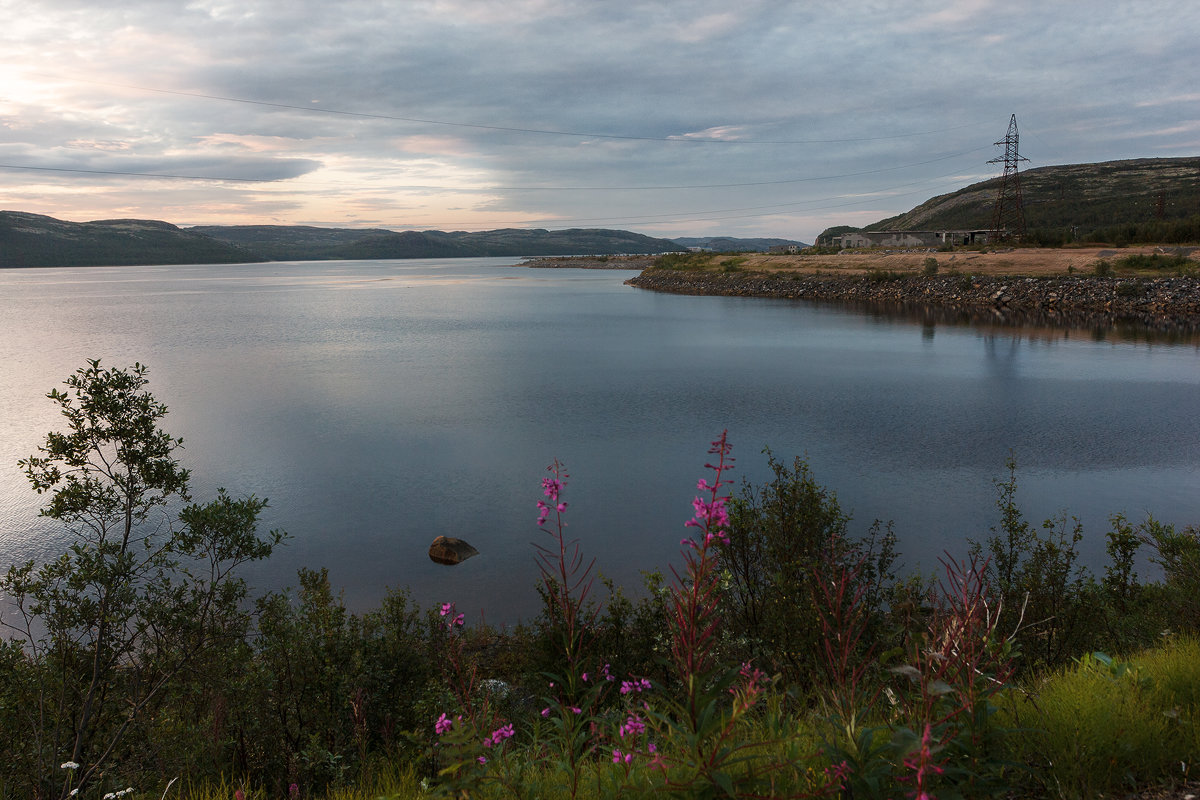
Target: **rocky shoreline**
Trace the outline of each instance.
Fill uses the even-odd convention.
[[[1077,276],[1031,277],[960,275],[892,275],[842,276],[660,269],[652,268],[625,282],[629,285],[654,291],[684,294],[779,298],[866,305],[912,311],[915,306],[974,314],[998,321],[1010,316],[1024,322],[1093,327],[1136,324],[1160,331],[1200,332],[1200,279],[1193,277],[1117,277]]]

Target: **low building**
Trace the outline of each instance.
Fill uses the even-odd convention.
[[[946,230],[938,231],[895,230],[891,231],[864,231],[847,233],[840,236],[831,237],[833,245],[845,248],[881,247],[902,248],[937,247],[956,245],[987,244],[990,234],[989,230]]]

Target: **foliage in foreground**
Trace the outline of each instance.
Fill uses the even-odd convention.
[[[263,501],[220,495],[208,505],[188,505],[186,473],[173,458],[179,443],[157,429],[166,409],[144,391],[145,369],[105,370],[93,361],[50,396],[64,411],[70,433],[50,435],[40,454],[22,462],[34,486],[52,493],[45,514],[63,521],[76,540],[56,562],[13,566],[0,586],[17,607],[17,635],[0,645],[0,731],[12,745],[0,769],[0,795],[38,798],[127,794],[138,797],[623,797],[987,797],[1019,789],[1072,798],[1181,777],[1200,756],[1196,633],[1200,616],[1200,539],[1196,531],[1113,516],[1102,577],[1077,564],[1082,528],[1064,515],[1033,527],[1016,504],[1015,463],[998,486],[999,525],[962,560],[946,555],[939,578],[895,576],[894,536],[879,522],[857,538],[848,515],[800,459],[788,465],[767,454],[772,480],[727,495],[733,460],[725,436],[713,442],[711,476],[700,481],[679,568],[652,577],[636,602],[608,583],[600,599],[592,560],[563,535],[568,474],[558,461],[543,481],[539,508],[542,615],[534,624],[501,631],[467,623],[451,602],[422,612],[402,590],[362,617],[348,613],[322,570],[301,570],[298,589],[259,597],[250,611],[236,565],[268,554],[283,534],[259,538],[254,526]],[[1134,569],[1137,554],[1146,549],[1164,574],[1160,582],[1141,583]],[[1124,662],[1089,652],[1130,653],[1159,643],[1165,627],[1176,632],[1155,650]]]

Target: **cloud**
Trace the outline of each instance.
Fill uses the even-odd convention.
[[[380,4],[371,0],[250,0],[246,2],[135,0],[102,7],[80,0],[0,0],[8,24],[0,32],[0,163],[272,180],[257,186],[79,174],[69,177],[5,169],[5,179],[29,183],[12,197],[40,196],[38,211],[72,217],[84,205],[56,188],[71,181],[91,214],[105,196],[124,209],[188,210],[189,218],[268,218],[331,224],[406,225],[417,219],[472,228],[492,222],[620,220],[623,227],[697,229],[812,238],[836,210],[821,210],[829,196],[874,195],[893,199],[870,210],[892,216],[924,199],[893,192],[942,190],[938,175],[979,175],[1014,110],[1039,164],[1102,160],[1194,148],[1189,32],[1200,27],[1200,12],[1190,3],[1168,0],[1152,15],[1119,5],[1087,16],[1068,6],[1014,2],[915,3],[898,13],[892,4],[855,0],[719,2],[520,0],[500,5],[459,0]],[[844,178],[808,183],[732,186],[825,175]],[[671,188],[728,183],[725,189]]]

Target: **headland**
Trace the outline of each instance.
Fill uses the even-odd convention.
[[[916,305],[982,314],[990,318],[1007,316],[1030,318],[1042,323],[1090,326],[1136,324],[1158,329],[1200,330],[1200,248],[1131,247],[1127,248],[1023,248],[944,252],[917,250],[849,252],[822,254],[682,254],[662,257],[626,283],[634,287],[670,293],[780,298],[910,308]]]

